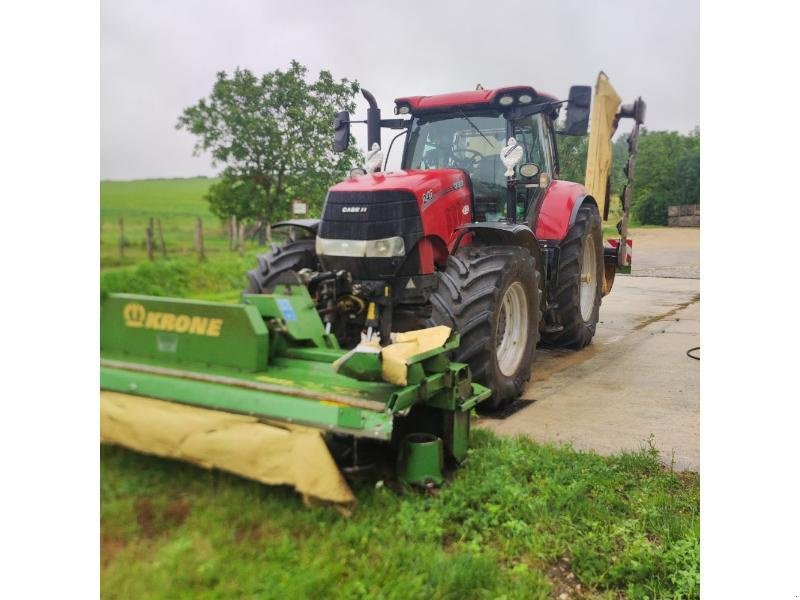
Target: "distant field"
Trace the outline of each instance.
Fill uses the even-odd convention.
[[[149,218],[160,219],[169,257],[192,255],[194,225],[197,217],[203,218],[206,250],[211,255],[227,250],[227,232],[218,218],[211,214],[204,196],[216,179],[199,177],[186,179],[163,179],[120,181],[104,181],[100,183],[101,209],[101,269],[137,264],[146,258],[146,229]],[[124,220],[126,245],[123,258],[119,257],[119,218]]]

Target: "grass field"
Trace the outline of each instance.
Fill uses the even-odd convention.
[[[163,179],[124,181],[103,181],[100,185],[101,209],[101,269],[136,264],[146,259],[146,229],[149,218],[160,219],[169,257],[191,257],[193,253],[193,238],[196,217],[203,218],[206,252],[212,256],[228,250],[227,232],[219,219],[212,215],[203,196],[215,179],[203,178]],[[123,258],[119,257],[119,218],[124,220],[126,245]]]
[[[562,447],[540,445],[525,439],[506,439],[478,430],[467,464],[440,490],[429,495],[405,489],[390,481],[378,487],[376,475],[353,483],[360,503],[349,518],[329,508],[306,508],[294,492],[286,488],[264,486],[232,476],[105,446],[101,447],[101,589],[105,598],[306,598],[559,598],[562,594],[577,598],[695,598],[699,596],[699,477],[695,474],[677,474],[659,464],[652,448],[607,458]],[[101,292],[122,291],[234,301],[244,284],[243,273],[253,265],[258,246],[248,247],[243,258],[228,250],[226,232],[208,233],[215,221],[202,198],[210,179],[102,182]],[[143,248],[144,228],[150,216],[162,219],[170,258],[148,262]],[[200,263],[191,252],[193,219],[199,215],[207,222],[208,261]],[[131,227],[125,260],[116,258],[116,222],[121,215]]]

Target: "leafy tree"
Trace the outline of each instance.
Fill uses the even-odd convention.
[[[359,90],[359,83],[345,79],[335,80],[329,71],[321,70],[316,81],[310,82],[306,79],[307,69],[295,60],[286,71],[276,70],[259,77],[246,69],[238,69],[230,76],[224,71],[218,73],[210,96],[183,110],[175,128],[189,131],[198,137],[194,148],[195,156],[209,151],[215,164],[225,164],[221,181],[213,186],[208,195],[213,212],[223,219],[234,215],[241,220],[269,223],[290,214],[292,198],[301,198],[318,210],[329,186],[346,175],[349,169],[362,158],[354,143],[346,153],[334,154],[332,125],[337,110],[355,110],[354,96]]]
[[[640,138],[635,177],[632,206],[634,217],[642,224],[665,224],[667,217],[667,206],[672,205],[690,204],[699,202],[700,165],[699,159],[700,145],[700,133],[698,128],[688,135],[667,131],[651,132],[643,130]]]
[[[557,140],[558,154],[560,170],[559,179],[580,183],[584,183],[585,179],[585,174],[586,162],[588,151],[588,136],[575,136],[559,135]]]

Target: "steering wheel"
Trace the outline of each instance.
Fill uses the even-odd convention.
[[[457,162],[466,163],[467,167],[477,168],[484,157],[481,153],[471,149],[458,149],[451,152],[453,157]],[[463,155],[463,158],[459,158],[459,155]]]

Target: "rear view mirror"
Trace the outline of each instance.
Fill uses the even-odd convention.
[[[581,136],[585,135],[588,131],[592,90],[591,86],[573,86],[570,88],[567,109],[566,121],[564,129],[561,133],[566,135]]]
[[[348,149],[350,140],[350,117],[347,111],[338,112],[334,121],[334,151],[340,153],[345,151]]]
[[[632,118],[640,125],[644,123],[646,111],[646,104],[640,96],[634,103],[621,106],[619,112],[620,118]]]

